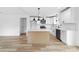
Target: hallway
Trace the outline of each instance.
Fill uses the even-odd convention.
[[[25,38],[28,38],[24,35],[23,35],[19,37],[13,37],[15,36],[11,37],[12,36],[8,37],[0,37],[0,52],[73,52],[71,51],[75,52],[73,51],[79,51],[79,48],[77,47],[70,47],[64,44],[57,39],[52,35],[50,33],[50,44],[46,45],[40,44],[32,44],[32,45],[27,43],[27,39]]]

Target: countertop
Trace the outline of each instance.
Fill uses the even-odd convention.
[[[48,29],[33,29],[28,31],[49,31],[50,33],[50,30]]]

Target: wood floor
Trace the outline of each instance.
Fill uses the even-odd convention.
[[[40,44],[28,44],[27,41],[27,37],[24,35],[23,35],[19,37],[0,37],[0,52],[75,52],[79,51],[79,48],[77,47],[69,47],[61,42],[52,35],[50,33],[50,44],[46,45]]]

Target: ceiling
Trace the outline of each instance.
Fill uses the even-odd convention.
[[[0,14],[11,14],[18,15],[16,14],[20,15],[24,15],[33,16],[37,16],[38,14],[38,7],[0,7]],[[40,16],[48,16],[57,12],[58,8],[57,10],[57,7],[40,7]]]

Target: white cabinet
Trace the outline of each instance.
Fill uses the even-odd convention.
[[[75,23],[75,21],[73,17],[73,8],[70,8],[62,12],[61,13],[61,19],[63,22],[64,23]]]
[[[61,29],[61,41],[64,43],[66,43],[66,31],[62,31]]]
[[[56,36],[56,25],[53,24],[52,26],[52,30],[51,30],[53,35]]]
[[[62,42],[66,44],[71,46],[75,45],[75,39],[74,41],[75,37],[75,31],[61,31],[61,38]]]
[[[58,17],[53,17],[53,23],[56,24],[57,24],[58,19],[56,18]]]

